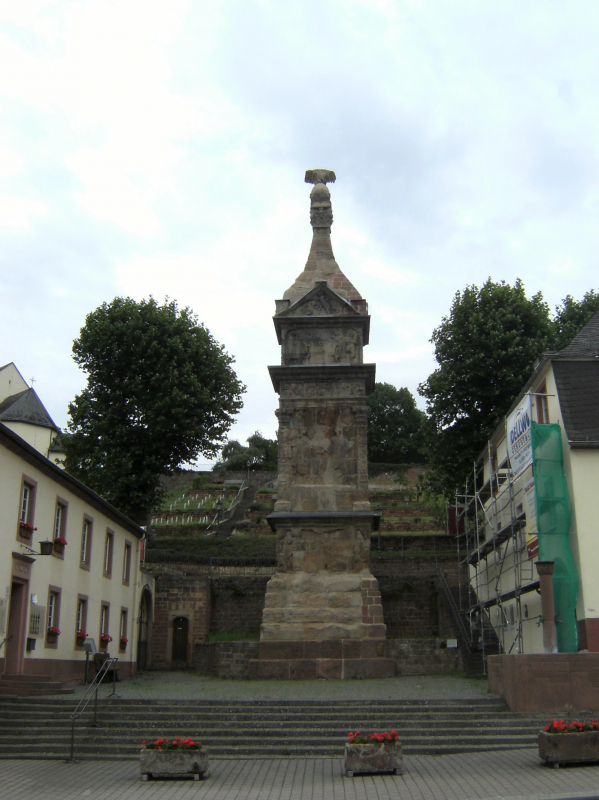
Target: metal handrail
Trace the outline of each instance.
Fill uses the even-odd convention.
[[[456,604],[450,588],[440,567],[437,567],[437,573],[439,584],[450,606],[458,631],[467,647],[470,647],[471,639],[470,635],[464,623],[460,612]]]
[[[240,496],[245,489],[249,486],[249,483],[244,480],[241,485],[239,489],[237,494],[233,500],[231,504],[225,513],[230,513],[232,509],[236,506],[240,499]]]
[[[118,661],[118,657],[110,657],[105,660],[81,699],[76,707],[70,716],[71,722],[71,734],[70,755],[66,762],[74,763],[74,740],[75,722],[85,711],[93,695],[95,696],[94,720],[90,727],[99,727],[97,720],[97,712],[98,690],[101,682],[111,668],[113,669],[113,694],[115,694],[114,689],[114,682],[116,673],[115,666]]]

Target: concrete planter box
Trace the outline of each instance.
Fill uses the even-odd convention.
[[[599,761],[599,731],[592,731],[580,733],[550,734],[540,730],[538,737],[539,756],[547,763],[551,764],[557,769],[561,763],[586,763]]]
[[[348,778],[360,774],[379,772],[391,772],[397,775],[402,774],[403,770],[402,753],[402,747],[400,742],[389,742],[391,743],[363,744],[345,744],[345,773]]]
[[[184,778],[191,777],[197,781],[201,776],[208,777],[209,773],[208,751],[203,747],[198,750],[183,750],[161,751],[152,749],[142,748],[140,752],[140,765],[141,779],[146,781],[150,778],[158,776],[164,776]]]

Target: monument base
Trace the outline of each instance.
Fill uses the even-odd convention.
[[[386,657],[386,641],[382,639],[355,639],[297,640],[261,641],[259,645],[259,659],[250,661],[249,672],[250,677],[264,679],[317,679],[386,678],[395,676],[395,660]]]

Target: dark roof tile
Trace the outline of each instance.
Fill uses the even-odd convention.
[[[552,357],[556,359],[589,358],[599,358],[599,311],[597,311],[567,346]]]
[[[0,422],[22,422],[48,428],[58,431],[60,430],[53,421],[34,390],[30,388],[4,399],[0,404]]]
[[[554,360],[553,369],[565,428],[568,440],[572,444],[583,444],[599,443],[599,361],[581,360]]]

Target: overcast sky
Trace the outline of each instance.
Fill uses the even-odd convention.
[[[302,181],[307,167],[335,169],[333,247],[340,267],[369,302],[372,338],[364,359],[377,363],[377,379],[415,390],[434,368],[430,333],[449,310],[454,293],[468,284],[521,277],[530,296],[540,290],[553,308],[568,292],[578,298],[590,288],[598,288],[599,4],[596,0],[451,0],[60,0],[56,2],[0,0],[0,365],[13,360],[34,386],[58,425],[66,425],[68,403],[86,382],[71,358],[71,344],[89,311],[116,296],[171,298],[191,307],[236,360],[236,370],[247,386],[245,405],[230,436],[243,440],[255,430],[274,436],[277,399],[265,368],[280,358],[272,321],[274,303],[302,270],[310,247],[309,189]]]

